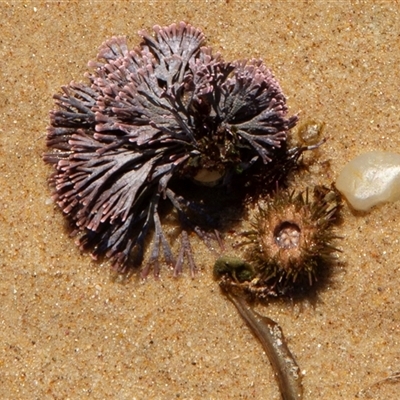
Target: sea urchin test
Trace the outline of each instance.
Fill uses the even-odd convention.
[[[351,161],[345,166],[337,178],[336,185],[337,189],[343,194],[354,209],[362,211],[368,210],[379,203],[396,201],[400,199],[400,154],[387,152],[374,151],[362,154]]]

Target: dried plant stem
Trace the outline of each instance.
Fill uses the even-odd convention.
[[[287,345],[281,329],[278,324],[269,318],[261,315],[254,311],[247,303],[243,297],[235,295],[229,289],[225,291],[229,299],[236,307],[240,315],[245,321],[253,333],[260,341],[272,365],[279,387],[283,400],[301,400],[303,397],[303,391],[300,370],[294,358]]]
[[[400,371],[396,371],[391,374],[391,375],[376,382],[375,382],[366,388],[357,393],[356,396],[357,398],[362,397],[368,393],[372,388],[377,387],[384,383],[399,383],[400,381]]]

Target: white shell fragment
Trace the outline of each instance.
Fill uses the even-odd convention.
[[[211,186],[215,186],[220,182],[223,175],[221,172],[214,170],[210,170],[203,168],[199,170],[199,171],[193,179],[196,182],[203,185],[213,187]]]
[[[337,178],[336,185],[337,189],[343,194],[354,209],[358,210],[365,211],[377,204],[385,202],[393,202],[400,199],[400,154],[387,152],[375,151],[362,154],[351,161],[345,166]]]

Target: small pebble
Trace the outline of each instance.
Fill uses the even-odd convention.
[[[355,210],[366,211],[378,204],[386,202],[393,202],[400,199],[400,154],[388,152],[376,151],[366,153],[362,154],[352,160],[343,168],[338,177],[336,183],[336,187],[346,198],[349,203]]]

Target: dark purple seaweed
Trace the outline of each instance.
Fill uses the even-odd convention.
[[[82,235],[79,240],[80,247],[92,249],[94,257],[105,255],[119,271],[125,271],[128,266],[142,264],[147,236],[153,232],[152,247],[144,275],[153,267],[156,274],[159,270],[159,255],[179,273],[186,254],[193,274],[195,266],[188,235],[192,230],[205,239],[208,233],[188,216],[188,208],[197,208],[170,187],[173,180],[205,182],[204,173],[215,177],[216,182],[227,186],[237,175],[250,174],[256,163],[258,173],[272,183],[286,176],[289,170],[295,165],[301,149],[287,149],[287,133],[297,122],[297,116],[286,118],[286,100],[278,83],[270,72],[260,60],[225,62],[219,54],[213,55],[210,47],[202,47],[204,36],[201,30],[182,22],[165,27],[154,26],[155,37],[142,30],[139,34],[144,39],[138,48],[129,51],[125,37],[113,37],[101,46],[97,61],[88,63],[95,70],[87,75],[90,84],[72,82],[62,88],[63,93],[54,96],[57,108],[51,112],[46,145],[51,149],[43,158],[57,169],[50,181],[55,190],[54,199]],[[164,201],[171,202],[182,224],[181,249],[175,259],[163,229],[158,206]]]

